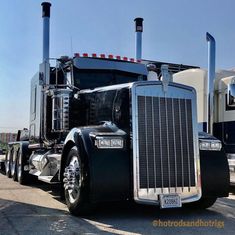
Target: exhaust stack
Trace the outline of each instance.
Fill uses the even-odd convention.
[[[207,116],[208,114],[207,121],[207,132],[211,134],[213,133],[213,122],[214,104],[214,87],[215,73],[215,69],[216,51],[216,43],[214,37],[207,32],[206,35],[206,39],[208,43],[208,84],[207,82],[208,90],[208,99]]]
[[[142,40],[143,24],[143,18],[137,18],[133,21],[135,21],[135,25],[136,39],[136,58],[137,60],[141,60],[142,58]]]
[[[49,62],[49,48],[50,30],[50,11],[51,3],[47,2],[44,2],[40,5],[42,6],[42,10],[43,26],[43,59],[42,57],[43,61],[41,62]]]

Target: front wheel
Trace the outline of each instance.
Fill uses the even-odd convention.
[[[71,214],[76,215],[80,215],[89,213],[91,209],[91,205],[89,202],[89,192],[88,194],[89,186],[89,181],[87,175],[87,166],[85,166],[84,161],[83,163],[76,147],[73,147],[69,152],[64,171],[64,176],[63,180],[64,186],[64,191],[66,203]]]

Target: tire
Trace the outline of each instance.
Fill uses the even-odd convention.
[[[11,171],[12,159],[13,149],[9,149],[6,155],[5,162],[5,166],[6,176],[9,178],[11,178]]]
[[[26,156],[23,152],[21,148],[18,153],[16,168],[17,166],[17,174],[18,182],[22,185],[26,185],[30,183],[30,177],[29,172],[24,170],[24,166],[25,166],[27,161]]]
[[[212,206],[214,206],[212,205],[216,202],[217,198],[215,197],[202,197],[200,200],[189,204],[190,209],[192,206],[195,209],[206,209]]]
[[[19,151],[19,149],[13,151],[13,155],[11,167],[11,174],[13,181],[18,181],[17,174],[17,162]]]
[[[89,182],[87,175],[87,168],[84,163],[84,161],[83,163],[76,147],[73,147],[70,151],[67,158],[66,163],[66,165],[64,171],[64,176],[63,180],[64,184],[64,190],[65,200],[70,213],[77,216],[87,214],[91,212],[91,205],[88,200],[89,196],[88,190]]]
[[[0,164],[0,171],[3,175],[4,174],[6,173],[5,168],[5,163],[4,162],[0,162],[1,166]]]

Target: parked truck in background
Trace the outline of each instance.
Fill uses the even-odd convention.
[[[234,132],[235,124],[235,70],[219,70],[215,71],[215,41],[213,37],[207,34],[207,37],[210,37],[214,45],[209,48],[208,73],[206,69],[197,68],[185,70],[174,74],[172,79],[176,82],[194,87],[197,92],[197,101],[198,115],[199,129],[202,131],[208,132],[212,134],[221,141],[229,162],[230,174],[230,181],[231,185],[235,185],[235,130]],[[211,102],[211,110],[209,104]]]
[[[99,57],[94,54],[90,57],[86,54],[81,55],[77,54],[72,58],[66,57],[57,58],[55,67],[50,65],[49,48],[49,33],[50,3],[44,2],[42,6],[44,31],[43,38],[43,61],[40,65],[39,72],[31,79],[31,93],[29,139],[25,138],[26,135],[19,135],[18,141],[10,143],[5,162],[7,175],[22,184],[29,183],[31,174],[46,183],[61,183],[67,205],[71,213],[76,215],[86,213],[94,203],[105,201],[122,201],[133,200],[138,203],[155,205],[159,205],[163,208],[180,207],[184,204],[190,203],[199,207],[206,208],[212,205],[218,197],[228,197],[229,175],[227,159],[221,147],[221,142],[212,136],[205,133],[198,133],[197,120],[196,91],[191,87],[173,83],[166,66],[162,66],[160,79],[152,79],[154,75],[153,66],[140,63],[142,22],[141,18],[136,19],[137,60],[103,55]]]

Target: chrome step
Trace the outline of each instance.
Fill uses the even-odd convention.
[[[57,178],[57,176],[38,176],[38,180],[51,184],[56,184],[60,183]]]

